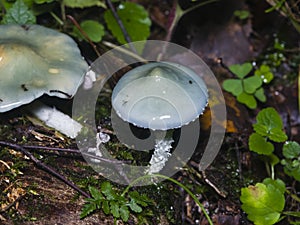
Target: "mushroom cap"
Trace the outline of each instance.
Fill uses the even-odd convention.
[[[200,76],[190,69],[186,67],[175,63],[165,62],[150,62],[150,63],[137,67],[128,72],[119,80],[112,93],[112,105],[117,114],[124,120],[136,126],[156,130],[167,130],[181,127],[189,123],[199,117],[203,112],[207,104],[208,98],[208,91],[206,85]]]
[[[0,25],[0,112],[8,111],[21,105],[29,103],[44,94],[65,98],[71,98],[76,92],[83,80],[84,75],[88,68],[88,65],[82,57],[75,41],[68,36],[57,31],[37,25],[28,25],[24,26],[16,25]]]

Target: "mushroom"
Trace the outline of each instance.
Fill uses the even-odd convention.
[[[174,140],[163,137],[162,131],[172,130],[188,124],[196,119],[203,113],[208,101],[208,92],[205,82],[194,71],[184,66],[175,63],[167,62],[151,62],[135,68],[125,74],[118,82],[113,90],[112,97],[112,105],[118,116],[123,120],[141,128],[147,128],[154,131],[156,138],[155,142],[154,153],[150,161],[150,166],[146,173],[150,174],[159,172],[164,167],[165,163],[170,155],[171,145]]]
[[[52,107],[46,106],[39,102],[32,105],[32,101],[45,94],[56,97],[69,99],[74,95],[84,79],[84,75],[88,68],[87,63],[82,57],[75,41],[68,36],[57,31],[38,25],[0,25],[0,112],[3,113],[25,104],[31,103],[27,108],[37,117],[46,123],[46,125],[51,126],[68,136],[74,138],[81,128],[81,125],[64,114]]]

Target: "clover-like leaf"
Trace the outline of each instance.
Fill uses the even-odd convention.
[[[266,102],[266,97],[264,93],[264,89],[261,87],[259,88],[258,88],[254,94],[254,95],[258,100],[262,102]]]
[[[249,94],[251,94],[255,93],[256,90],[260,87],[261,87],[262,83],[262,81],[259,77],[255,76],[253,76],[243,79],[243,81],[244,91]]]
[[[262,65],[261,65],[259,69],[256,70],[254,74],[259,77],[260,77],[263,82],[265,83],[269,83],[273,80],[274,76],[272,72],[271,71],[270,67],[264,64]]]
[[[252,109],[256,108],[257,104],[257,103],[253,95],[248,94],[244,92],[241,93],[241,94],[237,96],[237,100],[241,103],[245,104],[248,108]]]
[[[281,213],[284,208],[285,202],[284,194],[282,193],[282,189],[277,187],[277,185],[274,185],[270,182],[266,182],[267,184],[262,183],[258,183],[254,186],[251,185],[245,188],[241,188],[241,194],[240,199],[242,203],[242,208],[248,215],[248,219],[254,222],[255,225],[271,225],[276,223],[280,218]]]
[[[98,0],[63,0],[63,4],[68,7],[75,8],[84,8],[88,7],[97,6],[101,7],[106,8],[104,1]]]
[[[80,26],[82,29],[84,31],[91,41],[96,42],[100,42],[105,33],[104,26],[98,22],[93,20],[86,20],[82,22],[81,21]],[[80,40],[85,39],[86,39],[83,34],[79,31],[77,27],[74,26],[72,34],[79,38]]]
[[[148,13],[141,5],[131,2],[125,2],[120,4],[117,10],[117,14],[118,14],[122,22],[132,41],[138,41],[145,40],[149,37],[150,33],[151,19],[150,21]],[[112,13],[109,9],[104,14],[104,18],[106,22],[109,29],[112,33],[117,39],[119,43],[123,44],[127,43],[124,37],[124,35]]]
[[[250,135],[248,143],[249,143],[249,148],[250,150],[255,152],[259,154],[268,155],[272,154],[273,150],[274,152],[274,148],[273,144],[267,141],[266,138],[265,138],[260,135],[256,133],[254,133]]]
[[[222,86],[224,90],[231,93],[235,96],[237,96],[243,92],[243,90],[242,81],[238,79],[228,79],[224,81]]]
[[[243,64],[237,64],[231,65],[229,66],[229,70],[241,79],[245,77],[248,73],[249,74],[253,67],[251,63],[245,63]]]
[[[3,18],[2,23],[5,24],[18,24],[22,25],[27,24],[35,24],[36,22],[36,18],[33,13],[33,12],[29,10],[29,9],[22,0],[17,0],[9,10],[8,10]]]

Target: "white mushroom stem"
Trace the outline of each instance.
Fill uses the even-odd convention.
[[[75,138],[81,130],[82,126],[81,124],[74,120],[69,116],[58,110],[54,107],[50,107],[40,102],[35,102],[31,103],[26,109],[33,115],[45,123],[45,125],[55,129],[65,135],[71,138]]]
[[[173,142],[173,140],[157,139],[156,138],[156,142],[154,152],[149,163],[150,163],[150,165],[149,169],[147,169],[146,173],[149,174],[159,173],[163,168],[168,159],[171,155],[170,151],[172,147],[171,145]]]

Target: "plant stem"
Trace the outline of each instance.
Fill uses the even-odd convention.
[[[62,25],[63,27],[64,23],[56,14],[51,11],[50,14],[59,24],[61,27]]]
[[[201,204],[197,197],[193,194],[191,190],[187,188],[187,187],[176,180],[167,176],[160,174],[150,174],[152,175],[147,175],[140,177],[136,179],[128,185],[122,193],[121,196],[124,196],[135,183],[137,183],[142,180],[147,178],[158,177],[168,180],[172,182],[180,187],[186,191],[193,199],[198,205],[201,209],[209,224],[212,225],[213,225],[211,218],[210,218],[205,209],[203,205],[204,204]]]

